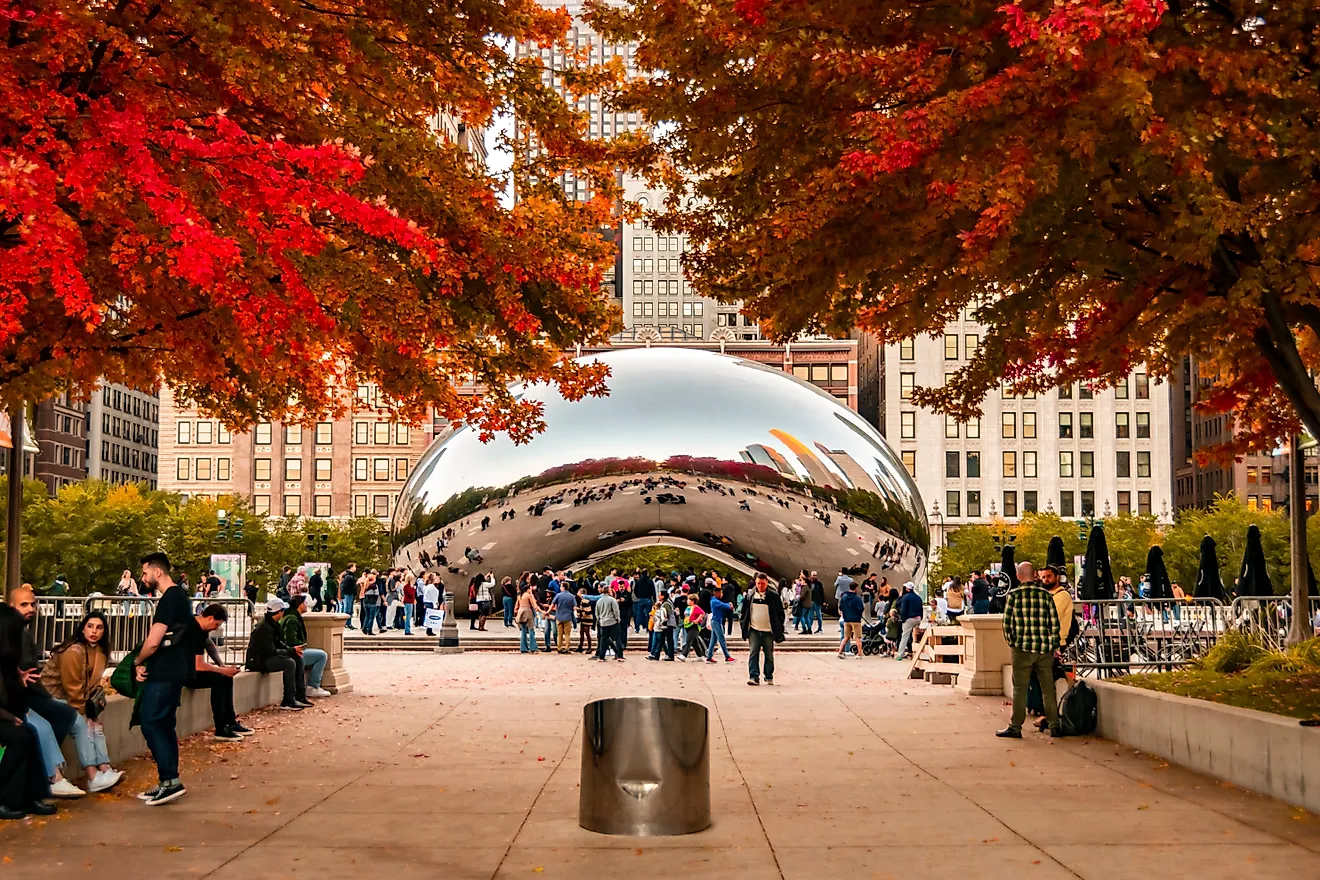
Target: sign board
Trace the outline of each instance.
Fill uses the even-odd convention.
[[[235,554],[212,554],[210,558],[210,567],[221,581],[220,594],[227,597],[238,598],[243,596],[246,574],[246,554],[237,553]]]
[[[323,585],[328,583],[330,574],[330,563],[326,562],[305,562],[297,567],[304,571],[305,575],[309,581],[314,573],[318,571],[321,573]]]

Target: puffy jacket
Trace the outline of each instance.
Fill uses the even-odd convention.
[[[308,640],[305,622],[300,614],[287,610],[279,623],[282,636],[286,645],[290,647],[305,645]]]
[[[265,672],[267,660],[291,656],[291,652],[284,640],[279,623],[268,614],[254,628],[249,639],[246,657],[245,666],[248,670]]]

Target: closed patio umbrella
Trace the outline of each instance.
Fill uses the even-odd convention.
[[[1109,600],[1115,598],[1116,593],[1105,536],[1102,527],[1098,524],[1093,526],[1089,538],[1084,561],[1084,572],[1078,591],[1078,598],[1083,601],[1092,601]]]
[[[1164,562],[1162,548],[1157,545],[1150,548],[1146,565],[1146,572],[1149,577],[1149,599],[1169,599],[1173,598],[1171,581]]]
[[[1066,566],[1066,562],[1065,551],[1063,541],[1060,536],[1055,535],[1051,539],[1048,545],[1046,559],[1046,565],[1056,565],[1062,567]]]
[[[1198,599],[1207,598],[1216,599],[1223,602],[1226,598],[1216,551],[1216,543],[1212,537],[1205,535],[1202,540],[1200,547],[1200,557],[1196,582],[1194,590],[1194,597]]]
[[[1266,565],[1261,536],[1259,528],[1253,524],[1248,528],[1246,545],[1237,590],[1239,596],[1269,597],[1274,595],[1274,589]]]
[[[1001,558],[1001,562],[1002,570],[1007,573],[1011,588],[1016,588],[1021,584],[1016,574],[1015,549],[1014,544],[1006,544],[1003,548]]]

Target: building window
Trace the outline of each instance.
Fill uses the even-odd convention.
[[[231,478],[231,460],[228,458],[219,458],[216,462],[216,480],[226,481]]]
[[[979,344],[979,334],[966,334],[964,337],[964,355],[966,359],[971,360],[975,357]]]
[[[1147,491],[1138,491],[1138,513],[1142,515],[1150,515],[1152,511],[1151,492]]]
[[[830,381],[833,383],[844,383],[848,381],[848,369],[847,365],[841,364],[835,364],[830,366]],[[700,315],[701,304],[697,303],[697,314]]]
[[[331,459],[319,458],[314,460],[314,479],[317,481],[329,481],[331,478]]]
[[[1069,400],[1073,398],[1073,387],[1071,383],[1060,386],[1058,389],[1058,399],[1063,400],[1067,399]]]
[[[284,441],[286,445],[300,445],[303,441],[303,433],[301,425],[286,425],[284,429],[285,439]]]
[[[186,481],[191,479],[191,460],[185,457],[176,459],[176,479],[180,481]]]
[[[1131,495],[1130,491],[1119,491],[1117,494],[1117,509],[1119,514],[1131,514]]]
[[[1138,412],[1136,415],[1136,435],[1138,439],[1149,439],[1151,435],[1150,430],[1150,416],[1149,412]]]
[[[1114,395],[1115,399],[1128,399],[1129,395],[1129,384],[1128,377],[1124,376],[1114,385]]]
[[[1016,452],[1010,451],[1003,451],[1002,456],[1003,478],[1017,478],[1017,456]]]
[[[373,515],[379,518],[388,516],[389,512],[389,497],[386,495],[373,495]]]
[[[1069,451],[1064,451],[1059,453],[1059,476],[1062,478],[1070,478],[1074,476],[1073,468],[1074,460],[1073,452]]]
[[[958,360],[959,337],[955,334],[946,334],[944,336],[944,356],[946,360]]]
[[[946,438],[958,438],[960,430],[959,423],[956,417],[951,415],[946,415],[945,434]]]
[[[1060,516],[1066,518],[1074,517],[1076,515],[1075,510],[1075,493],[1071,491],[1064,491],[1060,493]]]
[[[1058,434],[1059,438],[1070,439],[1073,437],[1073,424],[1072,413],[1068,412],[1061,412],[1059,415],[1059,430]]]
[[[961,517],[961,496],[959,491],[946,491],[946,502],[945,515],[949,517]]]
[[[208,458],[197,458],[194,466],[195,472],[194,477],[198,480],[211,480],[211,467],[212,461]]]
[[[966,476],[969,478],[980,478],[980,455],[979,451],[968,451],[966,454]]]
[[[906,401],[912,398],[915,385],[915,373],[900,373],[900,399]]]
[[[272,460],[268,458],[258,458],[254,460],[254,480],[264,482],[272,480]]]
[[[315,495],[313,498],[313,515],[316,517],[329,517],[331,514],[331,496],[327,495]]]
[[[181,445],[191,443],[191,423],[184,421],[180,421],[176,423],[176,442]]]
[[[222,444],[229,444],[232,439],[232,433],[221,423],[217,428],[217,443]]]
[[[1079,435],[1081,439],[1093,439],[1094,435],[1094,430],[1093,413],[1089,412],[1083,412],[1079,414]]]
[[[1081,495],[1082,515],[1088,517],[1093,517],[1095,514],[1095,495],[1094,491],[1082,491]]]
[[[286,517],[291,516],[300,516],[302,507],[301,502],[301,495],[288,495],[284,496],[284,514]]]
[[[1089,384],[1085,383],[1079,383],[1078,390],[1078,400],[1093,400],[1093,393]]]
[[[1023,477],[1028,478],[1037,478],[1037,453],[1034,451],[1024,451],[1022,454],[1022,465]]]
[[[373,461],[373,479],[377,481],[389,481],[389,465],[390,463],[388,458],[375,458]]]
[[[364,457],[354,458],[354,479],[363,481],[369,479],[369,466],[368,459]]]
[[[267,495],[255,495],[253,498],[253,511],[257,514],[269,515],[271,511],[271,496]]]
[[[946,478],[958,478],[961,474],[961,453],[956,451],[946,451]]]
[[[1115,427],[1116,437],[1120,439],[1130,438],[1130,414],[1126,412],[1117,412],[1115,415]]]
[[[254,443],[259,446],[267,446],[272,444],[273,432],[272,424],[268,422],[263,422],[256,425],[254,431]]]
[[[1116,476],[1119,478],[1129,478],[1131,475],[1131,454],[1127,451],[1118,451],[1116,454]]]
[[[900,415],[900,439],[915,439],[915,412],[902,412]]]
[[[1149,388],[1149,381],[1147,373],[1141,371],[1134,374],[1134,383],[1135,399],[1141,400],[1148,399],[1150,395]]]
[[[1018,511],[1017,507],[1018,501],[1018,496],[1016,491],[1005,491],[1003,495],[1003,515],[1006,517],[1014,517],[1018,516]]]
[[[979,416],[968,420],[965,424],[965,436],[969,439],[979,439],[981,431],[981,420]]]
[[[390,444],[391,426],[389,422],[374,422],[373,433],[373,442],[377,445],[386,445]]]
[[[981,506],[980,499],[981,493],[978,491],[967,491],[967,516],[970,518],[979,518],[981,515]]]
[[[1272,512],[1272,497],[1269,495],[1265,495],[1261,497],[1261,510],[1266,513]]]
[[[402,481],[407,480],[409,466],[408,459],[404,458],[395,458],[395,480]]]
[[[364,445],[370,443],[370,423],[366,422],[354,422],[354,443]]]
[[[408,445],[410,441],[410,430],[408,425],[404,424],[395,425],[395,441],[396,445]]]
[[[899,342],[899,356],[900,360],[909,361],[914,360],[915,356],[914,351],[914,339],[906,339]]]
[[[814,382],[824,382],[828,381],[829,373],[829,369],[828,365],[811,365],[811,380]]]
[[[333,437],[333,424],[329,422],[320,422],[316,424],[314,441],[316,445],[331,445]]]
[[[1016,413],[1010,412],[1005,412],[1001,414],[1001,436],[1004,438],[1016,438]]]
[[[1151,475],[1151,453],[1148,451],[1138,451],[1136,455],[1136,473],[1138,478],[1149,478]]]
[[[794,365],[792,371],[794,376],[805,381],[810,381],[810,367],[806,365]]]
[[[1023,513],[1036,513],[1038,510],[1038,495],[1036,490],[1025,490],[1023,493]]]
[[[368,510],[368,496],[363,494],[353,496],[353,515],[356,517],[362,517],[367,516]]]
[[[1083,478],[1094,478],[1094,452],[1090,451],[1082,451],[1080,454],[1080,476]]]
[[[903,450],[901,453],[901,460],[910,477],[915,478],[915,451],[911,450]]]
[[[1037,437],[1036,428],[1036,412],[1022,412],[1022,437],[1028,439],[1033,439]]]
[[[211,444],[213,440],[213,423],[209,421],[199,421],[196,426],[196,442],[199,444]]]
[[[287,481],[297,481],[301,479],[301,458],[287,458],[284,463],[285,465],[284,479]]]

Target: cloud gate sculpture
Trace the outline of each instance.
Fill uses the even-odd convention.
[[[479,571],[517,578],[524,570],[589,568],[620,551],[656,544],[690,548],[712,558],[744,585],[755,569],[791,579],[800,569],[816,570],[828,584],[839,570],[874,572],[895,584],[919,579],[925,567],[930,538],[922,501],[904,468],[875,428],[828,394],[787,373],[740,358],[683,348],[619,349],[590,357],[610,366],[609,396],[567,402],[549,385],[527,386],[522,396],[544,403],[545,431],[520,447],[502,435],[485,444],[470,426],[439,435],[419,461],[399,500],[392,525],[396,565],[441,572],[460,612],[466,607],[468,579]]]

